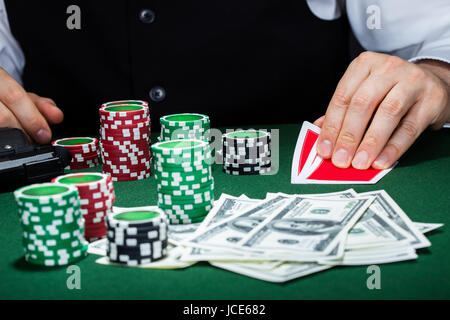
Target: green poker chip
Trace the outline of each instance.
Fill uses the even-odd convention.
[[[153,160],[153,170],[155,179],[157,183],[158,199],[158,207],[166,213],[170,223],[192,223],[204,218],[211,209],[214,201],[214,181],[211,171],[212,156],[210,147],[206,141],[195,139],[177,139],[157,143],[152,146]],[[168,117],[166,124],[177,119],[177,124],[171,127],[182,126],[182,121],[198,121],[198,117],[191,117],[187,115],[182,116]],[[203,131],[204,129],[198,122],[197,125],[198,130]]]
[[[25,258],[28,262],[44,266],[58,266],[71,264],[86,256],[87,248],[87,243],[84,238],[84,222],[80,208],[80,201],[77,188],[72,185],[68,185],[57,183],[43,183],[23,187],[15,191],[14,194],[18,207],[19,219],[21,223],[23,231],[22,241],[24,248]]]

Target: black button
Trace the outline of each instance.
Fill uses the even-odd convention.
[[[140,11],[139,17],[141,21],[142,22],[148,24],[152,23],[155,19],[155,14],[152,10],[148,9],[144,9]]]
[[[155,102],[159,102],[164,100],[166,96],[166,92],[164,88],[160,86],[155,86],[150,90],[149,95],[150,99]]]

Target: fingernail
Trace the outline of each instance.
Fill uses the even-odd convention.
[[[354,168],[359,169],[366,169],[368,160],[368,154],[365,150],[358,152],[353,160],[352,165]]]
[[[51,137],[51,135],[49,131],[45,129],[41,129],[37,132],[36,137],[37,142],[42,144],[47,143],[50,141]]]
[[[349,154],[348,153],[345,149],[339,149],[333,154],[333,158],[332,161],[336,166],[341,167],[347,167],[348,165]]]
[[[381,155],[374,161],[373,165],[378,169],[385,169],[387,167],[388,161],[387,157],[385,155]]]
[[[329,157],[331,156],[332,148],[332,143],[328,140],[323,140],[323,141],[319,143],[318,148],[319,154],[324,157]]]

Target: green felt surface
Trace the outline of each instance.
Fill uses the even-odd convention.
[[[351,185],[358,192],[385,189],[405,211],[413,221],[446,223],[444,227],[427,235],[433,246],[419,251],[419,258],[415,261],[381,265],[381,290],[368,290],[366,286],[367,275],[365,266],[349,267],[338,267],[284,284],[273,284],[250,278],[212,267],[204,262],[183,270],[147,270],[99,265],[94,262],[99,256],[91,255],[77,264],[81,269],[81,290],[68,290],[66,284],[67,277],[66,268],[42,269],[29,265],[24,261],[21,240],[21,230],[12,193],[0,194],[1,207],[0,222],[0,299],[204,299],[412,299],[450,299],[450,256],[448,227],[450,223],[450,129],[437,132],[426,132],[415,144],[402,159],[396,168],[375,185]],[[230,176],[223,173],[218,165],[214,165],[215,193],[216,200],[222,192],[234,195],[246,194],[250,197],[261,198],[268,192],[303,193],[317,193],[332,192],[347,189],[350,185],[291,185],[290,180],[291,161],[300,125],[280,126],[280,170],[276,176]],[[157,199],[155,181],[151,178],[143,181],[114,183],[117,195],[116,206],[132,206],[155,205]]]

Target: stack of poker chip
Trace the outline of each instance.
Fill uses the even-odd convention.
[[[79,194],[75,186],[53,183],[44,183],[23,187],[15,191],[14,194],[17,204],[21,223],[23,230],[23,242],[25,253],[25,258],[29,263],[45,266],[59,266],[71,264],[86,256],[88,245],[84,238],[84,221],[81,215]]]
[[[107,255],[110,261],[123,264],[132,265],[146,264],[160,260],[167,254],[168,236],[168,221],[163,211],[156,207],[145,210],[127,210],[120,213],[112,214],[107,217]]]
[[[99,143],[96,138],[86,137],[75,137],[71,138],[58,139],[52,142],[52,146],[58,146],[66,148],[70,153],[72,157],[72,160],[67,169],[83,169],[98,166],[99,164]]]
[[[100,119],[101,155],[103,163],[103,172],[111,176],[113,181],[121,181],[140,180],[149,177],[151,173],[150,130],[150,123],[149,108],[147,102],[141,101],[130,100],[128,101],[116,101],[103,104],[99,111],[100,113]]]
[[[211,209],[214,201],[214,181],[211,170],[211,151],[208,143],[202,140],[188,139],[181,139],[172,141],[160,142],[152,145],[154,175],[157,182],[158,200],[158,205],[167,215],[171,224],[182,224],[201,222]]]
[[[165,141],[181,139],[197,139],[207,141],[209,141],[209,135],[210,123],[209,118],[207,115],[192,113],[179,114],[167,115],[160,118],[161,132],[159,139],[159,141]]]
[[[233,175],[251,175],[264,174],[269,172],[271,168],[271,150],[270,146],[271,140],[270,133],[259,130],[242,130],[224,134],[222,135],[223,143],[223,169],[225,173]]]
[[[108,175],[100,173],[90,172],[80,173],[69,174],[57,177],[52,180],[53,182],[70,185],[74,185],[78,190],[81,206],[81,210],[85,223],[85,239],[91,242],[103,238],[106,234],[106,227],[105,220],[106,216],[112,212],[112,208],[115,200],[115,194],[112,180]]]

